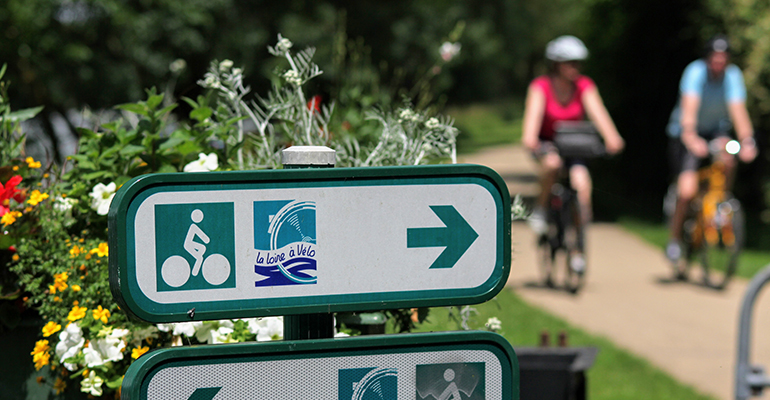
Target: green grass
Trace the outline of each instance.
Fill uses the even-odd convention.
[[[629,218],[621,218],[619,222],[621,226],[664,251],[669,237],[668,229],[665,224],[648,222]],[[740,254],[739,259],[738,268],[736,275],[750,280],[758,271],[762,269],[770,263],[770,252],[751,249],[743,249]]]
[[[545,330],[551,332],[552,343],[561,331],[567,332],[569,346],[590,346],[600,348],[595,363],[588,371],[588,398],[595,400],[650,399],[666,400],[714,399],[698,393],[691,387],[681,384],[643,359],[619,348],[605,338],[592,335],[570,325],[562,320],[526,303],[511,290],[505,289],[494,299],[482,304],[473,306],[477,312],[471,318],[471,329],[482,329],[487,319],[494,316],[502,321],[502,329],[500,333],[514,346],[537,346],[541,332]],[[419,332],[458,330],[460,324],[449,315],[450,308],[432,308],[427,321],[418,327]]]
[[[458,138],[458,152],[467,154],[488,146],[520,142],[521,137],[523,108],[522,99],[512,99],[508,100],[502,100],[492,103],[484,103],[449,107],[445,113],[455,119],[455,126],[462,132]]]

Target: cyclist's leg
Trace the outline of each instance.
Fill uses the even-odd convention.
[[[592,181],[588,169],[583,161],[575,161],[571,163],[569,170],[571,186],[577,192],[577,196],[580,207],[580,213],[581,219],[579,222],[584,225],[588,223],[592,220],[592,207],[591,203],[592,185]]]
[[[666,249],[666,255],[672,262],[676,262],[682,255],[682,231],[684,222],[690,203],[697,193],[698,187],[698,180],[697,169],[699,161],[697,157],[686,151],[682,161],[682,166],[677,179],[677,199],[674,212],[671,219],[669,244]]]
[[[574,222],[576,229],[576,247],[571,257],[571,263],[570,267],[577,272],[583,272],[585,269],[585,259],[584,255],[585,241],[585,231],[588,224],[592,219],[591,202],[592,181],[588,169],[583,161],[579,160],[572,160],[569,167],[570,183],[576,193],[578,206],[579,209]]]
[[[544,234],[547,229],[546,212],[552,188],[557,181],[562,168],[563,162],[556,149],[550,142],[542,142],[541,145],[542,150],[534,155],[541,167],[540,175],[541,191],[536,203],[534,211],[529,220],[530,225],[535,232],[539,234]]]

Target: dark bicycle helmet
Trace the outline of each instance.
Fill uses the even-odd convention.
[[[727,36],[723,34],[717,34],[712,37],[707,43],[705,48],[705,52],[707,55],[713,52],[730,52],[731,49],[729,41]]]

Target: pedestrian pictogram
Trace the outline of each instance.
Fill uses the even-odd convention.
[[[444,363],[440,364],[416,365],[416,384],[417,400],[484,400],[486,395],[485,378],[485,363]]]

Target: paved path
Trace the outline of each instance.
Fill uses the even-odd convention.
[[[614,224],[596,223],[589,228],[587,240],[587,258],[589,265],[586,287],[576,296],[559,291],[544,288],[538,284],[538,272],[535,254],[535,237],[524,222],[514,222],[512,230],[512,270],[508,285],[530,303],[539,306],[589,332],[609,338],[618,345],[644,358],[682,382],[691,385],[700,391],[724,400],[733,399],[734,368],[736,356],[737,320],[746,282],[738,279],[732,281],[727,290],[719,292],[689,283],[670,282],[671,275],[662,252]],[[532,197],[538,190],[533,174],[537,167],[526,152],[514,145],[487,150],[461,159],[462,162],[486,165],[496,170],[506,181],[512,195],[519,193]],[[770,290],[766,289],[755,306],[752,362],[770,367]]]

